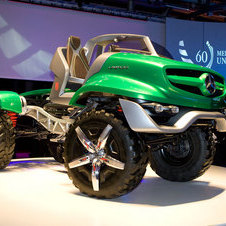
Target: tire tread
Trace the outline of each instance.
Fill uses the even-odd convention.
[[[133,152],[130,156],[131,156],[131,159],[130,159],[134,166],[132,171],[129,174],[127,178],[124,178],[124,180],[120,186],[115,189],[114,188],[114,193],[105,194],[105,195],[100,194],[97,192],[88,192],[80,188],[78,184],[73,180],[73,176],[68,166],[66,154],[66,150],[63,155],[65,160],[65,166],[68,172],[68,176],[72,181],[75,186],[79,188],[81,192],[91,197],[95,197],[103,199],[106,199],[118,197],[128,193],[137,187],[142,179],[146,171],[146,167],[148,162],[147,154],[144,152],[146,151],[137,153],[134,147],[135,144],[133,138],[134,140],[134,135],[129,129],[124,126],[123,121],[118,119],[111,113],[105,112],[105,110],[97,111],[92,110],[92,111],[86,113],[80,117],[78,119],[69,131],[66,137],[68,137],[71,132],[75,127],[78,122],[94,115],[95,114],[99,116],[97,117],[110,118],[113,122],[113,123],[118,125],[119,126],[121,131],[125,134],[126,138],[126,140],[129,146],[128,149]],[[66,139],[65,146],[65,150],[67,149],[70,144],[70,139]]]
[[[0,115],[0,131],[1,137],[0,135],[1,140],[0,149],[0,169],[4,169],[10,162],[12,158],[14,153],[15,141],[15,137],[14,128],[9,116],[5,113],[1,112]]]
[[[199,151],[203,153],[201,153],[199,158],[196,163],[192,165],[188,165],[187,170],[185,166],[176,168],[175,166],[173,170],[169,165],[168,171],[167,169],[166,171],[167,164],[165,164],[161,166],[157,163],[156,158],[151,152],[150,155],[149,159],[151,168],[155,171],[158,175],[167,180],[173,181],[184,182],[189,181],[201,176],[202,175],[208,170],[211,165],[213,161],[216,149],[212,131],[209,128],[205,131],[199,128],[192,128],[194,129],[190,129],[190,131],[193,135],[194,136],[198,137],[200,142],[200,149]],[[160,159],[160,154],[159,157]]]

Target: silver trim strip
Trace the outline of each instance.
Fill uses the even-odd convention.
[[[158,125],[147,113],[140,105],[134,102],[128,100],[120,99],[119,100],[121,105],[125,116],[129,125],[131,129],[137,132],[156,133],[178,133],[183,132],[189,128],[196,120],[201,119],[214,119],[216,122],[216,129],[220,132],[226,132],[226,119],[225,115],[219,112],[213,111],[214,112],[202,111],[191,111],[185,114],[172,126],[168,126]]]

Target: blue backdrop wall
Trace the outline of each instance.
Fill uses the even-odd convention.
[[[158,47],[165,46],[165,24],[156,22],[144,21],[89,13],[63,9],[13,2],[5,2],[0,0],[0,78],[25,79],[29,80],[52,81],[54,76],[49,70],[49,65],[52,57],[57,47],[66,45],[68,37],[72,35],[80,37],[83,45],[89,39],[99,35],[111,33],[128,33],[148,35],[156,43]]]
[[[174,58],[174,59],[197,64],[214,69],[226,77],[226,23],[209,23],[180,20],[167,18],[166,23],[147,21],[142,21],[123,18],[62,9],[41,6],[28,4],[4,1],[0,1],[0,78],[5,78],[27,80],[52,81],[54,77],[49,68],[50,61],[57,47],[66,45],[67,39],[70,35],[80,36],[83,45],[89,39],[98,35],[110,33],[131,33],[148,35],[153,42],[159,53]]]
[[[174,59],[197,64],[207,67],[211,68],[222,74],[226,79],[226,43],[225,39],[226,35],[226,23],[197,22],[189,21],[173,19],[168,18],[166,21],[166,48],[171,54]]]

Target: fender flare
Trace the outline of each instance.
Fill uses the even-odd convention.
[[[17,113],[21,113],[22,111],[22,105],[20,97],[17,93],[9,91],[0,91],[0,109]]]

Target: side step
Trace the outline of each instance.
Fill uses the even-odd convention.
[[[42,108],[37,106],[27,105],[26,107],[26,111],[22,114],[33,118],[37,121],[45,128],[50,132],[54,134],[57,134],[62,135],[66,134],[69,129],[70,125],[74,123],[75,120],[73,119],[60,119],[53,116],[48,113]]]

